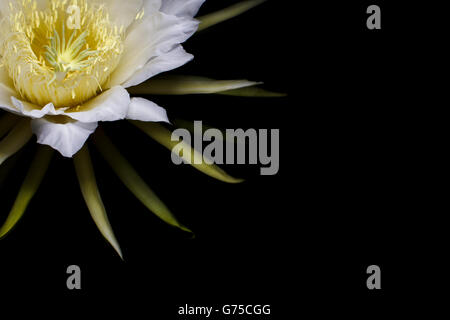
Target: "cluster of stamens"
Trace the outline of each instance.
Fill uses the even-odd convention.
[[[57,107],[75,107],[88,100],[100,92],[107,84],[109,76],[116,67],[123,51],[124,30],[111,22],[106,9],[102,6],[86,0],[49,0],[50,4],[44,8],[38,8],[37,0],[22,0],[9,3],[9,15],[3,19],[0,28],[0,63],[7,68],[9,75],[13,81],[16,89],[23,98],[41,107],[51,102]],[[76,7],[76,11],[67,9]],[[80,21],[72,21],[78,17]]]

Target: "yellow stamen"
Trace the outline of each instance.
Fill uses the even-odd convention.
[[[116,68],[123,50],[123,30],[111,22],[104,6],[88,0],[50,0],[50,5],[45,9],[40,9],[35,0],[22,0],[9,3],[9,12],[4,16],[0,31],[0,65],[6,66],[9,75],[13,80],[16,90],[21,94],[22,98],[41,106],[51,102],[57,107],[72,107],[81,104],[99,93],[106,84],[111,73]],[[69,29],[67,21],[71,17],[66,8],[74,5],[78,6],[82,18],[80,22],[80,29]]]

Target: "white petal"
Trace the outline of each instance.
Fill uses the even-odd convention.
[[[135,72],[133,76],[122,85],[126,88],[137,85],[163,72],[169,71],[180,67],[192,60],[194,56],[186,52],[181,45],[177,45],[174,49],[167,53],[150,60],[144,67]]]
[[[4,68],[0,68],[0,108],[12,113],[22,116],[33,118],[41,118],[47,115],[59,115],[64,113],[65,108],[59,109],[55,109],[54,105],[51,102],[42,108],[38,106],[28,102],[23,101],[17,98],[18,95],[13,86],[12,82],[4,71]]]
[[[100,4],[104,4],[110,15],[111,21],[119,26],[123,25],[126,29],[134,21],[138,12],[142,9],[143,5],[143,0],[94,0],[93,2]]]
[[[134,120],[149,122],[164,122],[169,123],[166,110],[163,108],[148,100],[141,98],[133,98],[131,101],[130,107],[128,112],[127,119]]]
[[[104,92],[86,103],[80,107],[80,111],[63,113],[71,118],[82,122],[89,123],[101,121],[115,121],[125,119],[127,114],[130,102],[130,98],[127,90],[120,86],[116,86]]]
[[[45,118],[35,119],[31,121],[32,132],[37,135],[37,143],[51,146],[54,149],[58,151],[65,157],[71,157],[81,149],[90,135],[94,132],[97,127],[97,123],[84,123],[76,121],[65,123],[64,124],[52,122]]]
[[[32,118],[41,118],[47,115],[60,115],[64,113],[65,108],[56,109],[52,103],[48,104],[42,108],[39,108],[38,106],[31,103],[20,100],[14,97],[11,97],[11,100],[14,107],[19,111],[21,115],[26,116]]]
[[[82,105],[79,111],[73,112],[66,112],[67,108],[58,108],[57,110],[51,102],[42,108],[40,108],[36,105],[18,99],[13,96],[13,92],[0,83],[0,108],[12,113],[22,116],[38,119],[45,116],[66,115],[72,119],[87,123],[102,121],[115,121],[125,119],[130,102],[130,98],[128,92],[123,87],[117,86],[106,91]]]
[[[17,99],[16,97],[10,94],[6,96],[2,94],[2,84],[0,84],[0,108],[20,116],[23,116],[35,119],[41,118],[47,115],[62,115],[67,108],[55,109],[54,105],[51,102],[42,108],[39,108],[37,105]],[[9,104],[6,98],[9,98]]]
[[[167,14],[174,15],[182,17],[194,17],[198,12],[201,6],[206,0],[163,0],[162,2],[161,11]]]
[[[120,85],[126,82],[138,71],[146,66],[150,61],[170,52],[190,37],[194,33],[198,26],[198,21],[191,19],[177,17],[158,12],[156,13],[147,15],[130,28],[130,32],[128,33],[124,43],[125,47],[121,60],[118,66],[111,76],[110,86]]]
[[[162,0],[144,0],[144,5],[143,7],[145,11],[145,14],[148,14],[152,12],[159,11],[160,9],[162,4]]]
[[[50,103],[42,108],[30,103],[20,100],[16,98],[17,94],[15,91],[2,83],[0,83],[0,108],[12,113],[16,114],[20,116],[24,116],[32,118],[41,118],[47,115],[59,115],[63,114],[65,109],[58,109],[56,110],[52,103]]]

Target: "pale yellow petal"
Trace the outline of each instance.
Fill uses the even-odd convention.
[[[132,123],[153,139],[170,150],[172,151],[173,148],[180,143],[184,144],[182,149],[191,151],[191,157],[188,158],[186,154],[183,155],[183,159],[189,162],[190,159],[201,158],[202,156],[193,148],[189,145],[183,142],[173,141],[171,140],[172,132],[167,129],[163,126],[157,123],[150,123],[135,121],[129,121]],[[240,183],[245,180],[235,178],[229,175],[223,170],[217,166],[208,164],[204,162],[201,164],[190,163],[194,168],[202,172],[207,175],[224,182],[231,183]]]
[[[288,95],[284,93],[275,92],[256,87],[246,87],[248,88],[243,88],[230,90],[228,91],[219,92],[216,94],[223,95],[233,96],[240,97],[264,98],[272,98],[285,97]]]
[[[85,202],[95,223],[102,234],[105,238],[113,247],[122,259],[123,259],[122,253],[111,226],[97,186],[96,180],[88,148],[86,145],[74,156],[74,162],[80,186]]]
[[[246,80],[216,80],[204,77],[192,76],[178,76],[173,75],[169,76],[164,76],[156,78],[135,87],[129,88],[129,92],[132,94],[146,94],[169,95],[207,94],[211,94],[258,85],[262,83],[258,82],[254,82]]]
[[[151,211],[157,215],[162,220],[171,225],[179,228],[185,231],[191,232],[190,230],[180,224],[174,216],[166,206],[150,188],[134,169],[130,164],[101,129],[99,129],[93,137],[93,140],[96,146],[102,155],[127,188]]]
[[[23,215],[29,203],[37,191],[48,168],[53,154],[53,149],[45,146],[40,146],[34,158],[31,163],[31,166],[18,194],[13,206],[5,222],[0,229],[0,238],[1,238],[8,234],[12,228],[13,228]]]
[[[197,31],[200,31],[206,29],[212,26],[230,19],[242,14],[247,11],[261,4],[267,0],[250,0],[246,1],[243,1],[224,9],[196,18],[201,22]]]
[[[7,159],[14,154],[19,150],[29,141],[32,136],[31,128],[30,125],[30,121],[27,119],[21,119],[3,140],[0,141],[0,165]]]

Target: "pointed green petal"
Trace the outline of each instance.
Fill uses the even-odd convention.
[[[246,80],[214,80],[206,77],[190,76],[183,76],[165,75],[151,80],[135,87],[129,88],[129,92],[136,95],[141,94],[173,95],[205,94],[211,94],[248,87],[262,84],[259,82],[254,82]]]
[[[181,225],[170,211],[165,205],[149,187],[115,146],[102,130],[98,129],[96,133],[93,137],[96,146],[102,155],[125,185],[148,209],[154,213],[161,219],[167,223],[188,232],[193,233],[188,229]]]
[[[129,121],[132,123],[153,139],[170,150],[171,150],[181,142],[171,140],[172,133],[167,129],[163,126],[157,123],[147,122],[133,121]],[[224,182],[231,183],[240,183],[244,180],[232,177],[216,165],[210,165],[203,162],[202,164],[191,164],[193,167],[207,175]],[[191,150],[191,159],[194,159],[194,157],[203,157],[198,152],[189,145],[184,143],[184,150]]]
[[[201,22],[197,31],[201,31],[219,23],[223,22],[227,20],[235,17],[261,4],[267,0],[249,0],[247,1],[243,1],[229,7],[213,13],[196,18]]]
[[[46,146],[40,146],[38,150],[20,190],[13,206],[4,224],[0,229],[0,238],[4,237],[17,223],[23,215],[29,203],[37,191],[48,168],[53,154],[53,149]]]
[[[30,125],[30,121],[27,119],[22,119],[17,124],[4,139],[0,141],[0,165],[7,159],[14,154],[19,150],[29,141],[32,136],[31,128]]]
[[[0,138],[1,138],[10,131],[13,126],[14,126],[18,119],[17,117],[12,114],[8,113],[7,114],[1,117],[0,120]]]
[[[108,218],[98,189],[94,172],[88,148],[86,145],[74,156],[74,163],[82,193],[91,215],[95,223],[102,234],[113,247],[123,260],[122,252],[114,234]]]
[[[222,92],[218,92],[217,94],[224,95],[232,96],[247,97],[255,97],[268,98],[285,97],[288,95],[284,93],[282,93],[274,92],[255,87],[249,87],[247,88],[243,88],[226,91]]]

